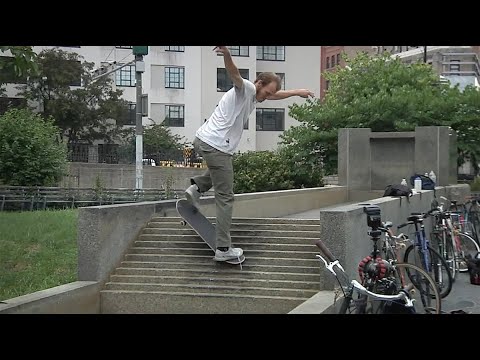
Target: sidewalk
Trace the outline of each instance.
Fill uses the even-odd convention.
[[[469,273],[458,273],[456,279],[453,284],[452,290],[448,296],[442,300],[442,311],[448,311],[461,309],[472,314],[480,314],[480,286],[470,284]],[[320,208],[311,210],[281,217],[284,218],[309,219],[319,219]],[[343,205],[348,205],[348,203],[344,203]],[[321,209],[326,209],[330,207],[326,207]],[[359,202],[351,202],[353,204]],[[339,205],[334,205],[334,207]]]

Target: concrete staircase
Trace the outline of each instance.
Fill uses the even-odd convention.
[[[319,279],[322,268],[315,256],[318,252],[314,244],[319,232],[319,220],[273,218],[269,219],[249,218],[234,218],[231,231],[233,244],[243,248],[247,260],[241,266],[215,262],[210,249],[189,225],[183,226],[178,217],[153,217],[126,254],[124,260],[112,275],[101,292],[101,313],[283,313],[287,313],[320,291]]]

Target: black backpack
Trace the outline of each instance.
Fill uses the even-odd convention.
[[[385,188],[384,197],[389,196],[395,196],[399,197],[404,196],[408,197],[413,195],[411,189],[407,186],[399,184],[392,184],[390,185],[389,185]]]
[[[410,182],[413,187],[414,185],[415,180],[418,176],[420,178],[422,182],[422,186],[421,189],[424,190],[435,190],[435,182],[429,177],[424,175],[418,174],[414,174],[414,175],[410,177]]]

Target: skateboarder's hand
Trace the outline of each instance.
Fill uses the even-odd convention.
[[[298,92],[298,96],[302,97],[303,98],[314,97],[314,93],[307,89],[299,89]]]
[[[217,46],[212,50],[214,50],[218,53],[220,53],[224,54],[229,52],[228,48],[225,46]]]

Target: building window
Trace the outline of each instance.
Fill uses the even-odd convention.
[[[80,61],[73,61],[67,66],[71,66],[71,71],[69,75],[70,76],[72,76],[72,81],[68,84],[71,86],[81,86],[81,82],[82,66]]]
[[[135,65],[128,65],[115,72],[117,73],[116,74],[116,85],[118,86],[133,87],[136,85],[135,74]],[[124,64],[119,64],[120,66]]]
[[[330,57],[327,56],[326,59],[326,69],[329,69],[330,67]]]
[[[450,59],[450,70],[451,74],[449,75],[460,75],[459,73],[455,73],[456,71],[460,71],[460,60],[456,60],[452,59],[451,61]]]
[[[133,49],[133,46],[115,46],[115,48],[120,49]]]
[[[229,90],[233,87],[233,83],[227,73],[225,68],[217,68],[217,92],[225,92]],[[248,80],[249,78],[249,69],[239,69],[239,70],[241,77]]]
[[[340,54],[337,54],[336,57],[336,62],[338,66],[340,63]]]
[[[4,56],[0,56],[0,84],[6,83],[25,84],[27,80],[26,76],[18,77],[14,71],[13,67],[15,62],[14,57]]]
[[[228,46],[228,48],[232,56],[236,56],[247,57],[249,56],[249,47],[247,46]],[[222,55],[220,52],[219,55]]]
[[[119,145],[117,144],[98,144],[98,163],[117,164],[118,164],[118,149]]]
[[[333,54],[331,57],[331,66],[334,67],[335,67],[336,63],[335,65],[335,57]]]
[[[117,125],[136,125],[136,103],[128,103],[124,113],[123,112],[122,116],[117,123]]]
[[[282,109],[270,108],[256,108],[256,126],[258,131],[284,131],[285,115],[285,109],[281,108]]]
[[[4,114],[7,111],[13,108],[26,108],[27,106],[27,100],[24,98],[13,98],[0,96],[0,115]]]
[[[165,67],[165,87],[168,88],[175,88],[184,89],[184,67]]]
[[[281,61],[285,61],[285,46],[257,46],[257,60],[262,60]]]
[[[276,73],[279,77],[280,75],[281,81],[281,90],[285,90],[286,86],[285,88],[285,73]],[[257,78],[261,72],[257,72],[257,74],[256,72]]]
[[[165,46],[165,51],[172,52],[184,52],[185,50],[185,46]]]
[[[325,85],[326,83],[325,88],[325,90],[328,90],[329,88],[329,82],[331,81],[327,80],[326,79]]]
[[[165,105],[165,119],[163,123],[165,126],[174,127],[184,127],[184,105]]]

